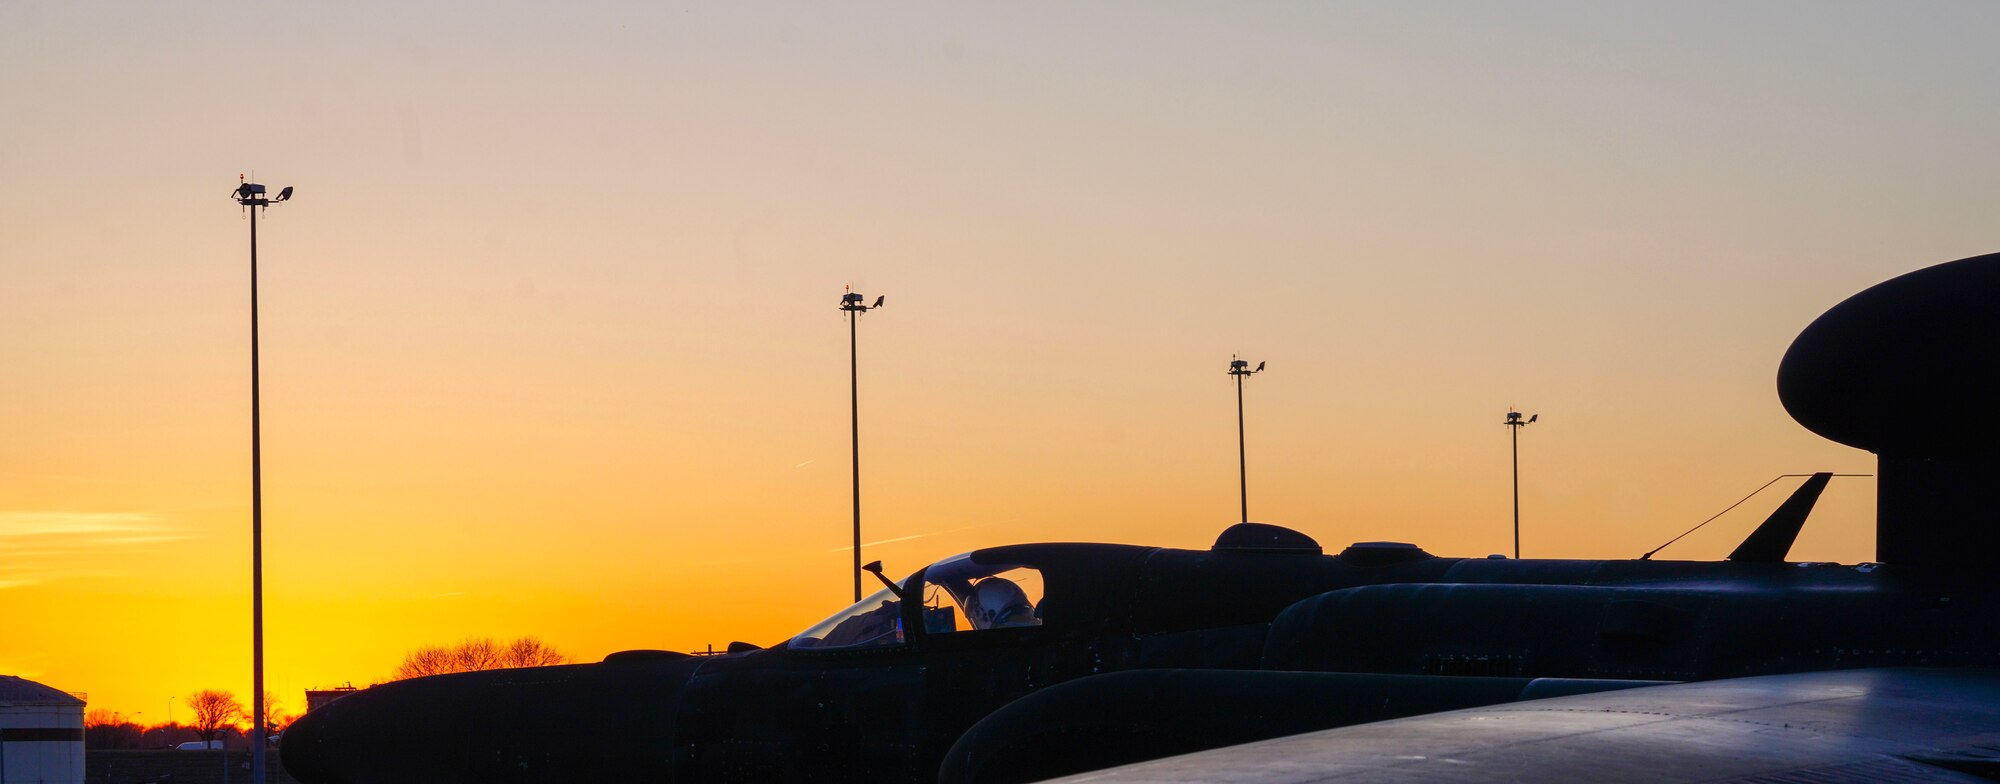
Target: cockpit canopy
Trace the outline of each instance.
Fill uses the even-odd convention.
[[[942,560],[906,578],[899,585],[911,597],[922,597],[923,633],[932,635],[1040,626],[1044,585],[1040,569],[1020,563],[978,563],[970,552]],[[792,649],[833,650],[895,645],[907,641],[902,604],[895,593],[885,588],[798,634],[788,642]]]

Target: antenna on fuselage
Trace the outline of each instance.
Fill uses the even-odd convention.
[[[1648,560],[1659,551],[1719,518],[1782,479],[1804,477],[1809,479],[1730,554],[1729,559],[1750,562],[1782,562],[1823,490],[1832,477],[1871,477],[1871,474],[1837,474],[1820,472],[1812,474],[1789,474],[1779,475],[1714,515],[1641,556],[1637,560]]]
[[[1778,563],[1784,560],[1820,496],[1834,474],[1827,472],[1819,472],[1813,474],[1727,557],[1731,561]]]

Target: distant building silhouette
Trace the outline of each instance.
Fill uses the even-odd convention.
[[[306,712],[310,713],[332,702],[360,691],[360,690],[350,684],[332,689],[317,690],[305,689],[306,705]]]

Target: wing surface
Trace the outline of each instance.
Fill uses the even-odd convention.
[[[1809,781],[1988,782],[2000,780],[2000,670],[1981,668],[1895,668],[1830,671],[1676,684],[1474,708],[1311,733],[1213,750],[1060,779],[1067,782],[1253,782],[1260,784],[1319,782],[1719,782],[1772,784]]]

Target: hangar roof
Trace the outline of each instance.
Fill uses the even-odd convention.
[[[81,705],[85,702],[72,695],[45,685],[13,676],[0,675],[0,707],[23,705]]]

